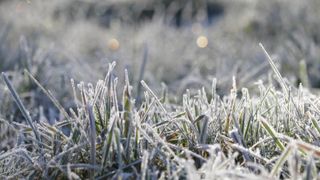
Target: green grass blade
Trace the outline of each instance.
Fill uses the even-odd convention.
[[[307,114],[311,120],[312,124],[318,132],[320,135],[320,129],[319,125],[317,121],[312,114],[308,111]]]
[[[271,176],[273,177],[278,174],[281,169],[282,166],[286,161],[292,150],[292,146],[288,145],[286,148],[286,149],[283,150],[283,152],[278,160],[274,166],[271,171]]]
[[[279,147],[279,149],[283,151],[285,148],[285,147],[280,140],[277,135],[277,133],[273,128],[267,121],[267,120],[260,116],[259,119],[259,120],[263,127],[273,139],[278,147]]]

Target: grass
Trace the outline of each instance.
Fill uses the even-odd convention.
[[[214,80],[210,97],[204,89],[199,90],[197,94],[193,95],[188,91],[183,96],[181,103],[170,103],[165,96],[160,96],[153,92],[146,82],[141,81],[142,86],[145,90],[140,106],[136,105],[132,94],[133,86],[130,85],[128,72],[126,70],[122,98],[120,102],[117,87],[118,79],[111,75],[116,64],[109,64],[109,69],[104,80],[100,80],[94,85],[81,83],[73,86],[76,107],[67,110],[63,109],[49,91],[42,87],[32,74],[26,71],[30,79],[46,93],[63,116],[54,125],[44,121],[36,122],[30,116],[15,89],[5,73],[1,75],[27,123],[10,122],[19,132],[19,142],[7,152],[0,153],[1,177],[17,178],[84,179],[106,179],[120,177],[125,179],[132,178],[147,179],[154,178],[185,179],[202,179],[213,178],[224,179],[287,178],[292,179],[313,178],[318,176],[320,150],[317,145],[319,135],[319,127],[317,118],[319,114],[317,97],[302,87],[297,89],[286,82],[279,72],[265,49],[260,45],[268,57],[270,65],[275,73],[275,79],[282,87],[280,91],[274,87],[273,82],[266,84],[261,83],[256,86],[260,89],[260,96],[250,96],[248,89],[242,88],[240,97],[235,80],[229,95],[221,97],[216,93]],[[303,94],[303,99],[298,95]]]
[[[13,1],[0,2],[0,22],[6,26],[0,27],[0,68],[3,72],[0,87],[0,179],[113,179],[118,178],[133,179],[319,179],[320,137],[320,111],[317,89],[312,89],[319,86],[317,71],[319,53],[318,22],[317,18],[319,3],[315,0],[302,3],[298,0],[285,1],[273,0],[266,2],[246,1],[234,3],[219,1],[224,9],[223,14],[212,26],[203,25],[200,18],[176,28],[170,26],[170,13],[165,18],[160,5],[151,6],[158,12],[147,23],[125,24],[126,20],[113,20],[107,28],[100,25],[94,17],[82,17],[87,13],[97,16],[110,5],[90,3],[74,0],[67,4],[63,0],[44,3],[36,1],[21,2]],[[197,48],[196,41],[199,36],[208,38],[207,48]],[[261,44],[257,45],[257,39],[263,42],[265,47]],[[73,8],[79,5],[79,11]]]

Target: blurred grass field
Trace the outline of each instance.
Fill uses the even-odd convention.
[[[0,71],[4,72],[0,88],[0,176],[4,178],[113,179],[120,177],[124,179],[276,179],[319,179],[319,141],[320,137],[318,91],[320,84],[320,68],[319,1],[281,0],[264,1],[260,0],[191,0],[187,1],[147,0],[136,1],[130,0],[113,1],[59,0],[47,1],[33,0],[2,0],[0,4]]]

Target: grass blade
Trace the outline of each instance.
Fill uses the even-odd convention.
[[[95,166],[96,164],[96,133],[95,120],[93,112],[92,106],[87,106],[88,111],[89,115],[90,127],[90,138],[89,136],[91,147],[90,145],[90,150],[91,158],[90,156],[92,166]],[[93,168],[90,172],[90,176],[93,180],[95,171]]]
[[[12,84],[5,73],[3,72],[2,71],[2,76],[14,99],[19,109],[23,115],[29,125],[32,129],[38,142],[39,142],[40,145],[40,141],[41,142],[38,130],[37,130],[32,121],[31,117],[29,113],[26,109],[21,100],[18,94],[14,88]]]
[[[320,135],[320,128],[318,123],[311,113],[308,111],[307,114],[311,120],[312,124],[318,132]]]
[[[278,173],[281,168],[281,167],[285,162],[290,154],[292,149],[292,146],[288,145],[281,155],[279,159],[274,166],[271,172],[271,176],[273,177]]]
[[[284,151],[285,147],[279,139],[277,133],[268,122],[264,118],[260,116],[259,120],[262,125],[264,128],[273,139],[278,147],[280,148],[280,150]]]
[[[276,75],[278,79],[278,81],[281,86],[283,90],[287,97],[289,93],[288,92],[289,90],[283,78],[280,73],[271,57],[266,50],[262,44],[263,43],[259,43],[259,45],[262,49],[267,57],[267,58],[272,69]]]
[[[26,70],[24,71],[36,84],[49,98],[53,103],[65,117],[66,119],[70,121],[71,119],[70,117],[63,107],[58,101],[52,94],[50,91],[46,90],[34,76]]]

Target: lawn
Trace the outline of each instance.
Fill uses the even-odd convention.
[[[243,1],[150,1],[93,1],[77,0],[31,1],[0,1],[0,68],[2,72],[0,86],[0,179],[298,179],[319,179],[320,157],[320,108],[318,95],[320,84],[320,50],[318,13],[319,2],[315,0],[304,2],[297,0],[273,0],[266,2],[261,0]]]

